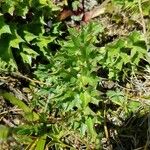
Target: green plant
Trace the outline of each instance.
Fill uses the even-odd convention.
[[[124,79],[128,76],[136,72],[137,69],[139,64],[142,60],[144,60],[149,57],[148,56],[146,45],[144,38],[141,34],[140,32],[135,31],[131,33],[130,34],[128,37],[118,39],[112,43],[109,44],[102,48],[103,52],[105,53],[103,58],[100,62],[101,66],[107,70],[109,70],[109,71],[108,75],[110,79],[116,79],[118,80],[121,74],[121,80],[122,79]],[[123,72],[123,75],[120,73]]]
[[[0,140],[7,140],[9,136],[13,137],[16,143],[19,143],[21,147],[32,150],[57,149],[101,149],[101,138],[105,136],[109,143],[109,129],[107,129],[107,123],[114,119],[116,114],[124,120],[133,113],[138,112],[141,104],[136,98],[131,98],[129,92],[131,89],[126,88],[127,77],[136,76],[136,73],[139,72],[139,67],[144,68],[147,64],[149,67],[149,56],[147,50],[148,46],[144,23],[141,29],[132,31],[128,36],[119,37],[111,42],[102,43],[99,48],[96,43],[99,43],[97,36],[105,33],[104,27],[99,23],[94,21],[80,26],[76,25],[75,27],[71,28],[59,21],[57,17],[58,13],[61,9],[63,2],[56,5],[54,2],[46,0],[21,0],[23,1],[15,0],[0,1],[0,44],[2,45],[0,51],[0,73],[2,81],[0,83],[5,90],[15,91],[16,86],[12,86],[15,90],[9,90],[9,81],[4,81],[7,74],[6,80],[14,73],[22,83],[21,85],[31,89],[29,93],[31,97],[30,101],[21,100],[8,91],[1,92],[2,102],[6,99],[6,104],[10,107],[15,106],[22,110],[18,117],[21,123],[9,128],[0,124],[0,129],[4,131],[0,133]],[[139,4],[136,0],[130,1],[125,0],[123,1],[113,0],[124,11],[131,10],[129,11],[136,15],[142,12],[138,8]],[[31,77],[37,78],[35,80],[15,72],[16,70],[20,70]],[[144,12],[140,17],[143,19],[142,15],[147,15],[150,7],[142,8]],[[72,5],[75,10],[81,4],[76,1]],[[108,86],[100,87],[103,81],[108,82]],[[142,1],[145,6],[149,1]],[[31,72],[25,70],[26,66]],[[109,85],[109,80],[114,86]],[[17,87],[23,91],[21,86]],[[135,14],[133,10],[138,10]],[[134,20],[132,17],[128,21]],[[101,76],[101,71],[105,74]],[[3,111],[0,116],[3,116]]]
[[[0,50],[0,54],[2,61],[3,61],[7,62],[8,66],[10,66],[12,70],[17,70],[20,63],[25,64],[27,64],[31,66],[32,62],[36,57],[40,55],[44,58],[48,59],[49,53],[48,45],[55,40],[56,36],[56,35],[51,32],[53,34],[49,35],[48,31],[46,34],[46,32],[45,26],[47,26],[46,20],[51,20],[51,16],[55,14],[59,9],[59,8],[50,1],[44,0],[37,0],[25,1],[27,0],[19,1],[14,1],[16,0],[11,1],[7,0],[8,1],[1,1],[0,4],[1,9],[0,16],[0,43],[2,46]],[[53,28],[57,28],[58,24],[57,21],[50,26],[47,27],[52,29],[53,31]],[[21,59],[20,60],[16,59],[16,57]]]
[[[0,96],[3,96],[4,99],[8,101],[12,104],[16,106],[21,109],[23,113],[22,114],[23,118],[22,119],[22,124],[16,127],[13,127],[9,128],[1,125],[0,128],[2,131],[0,135],[1,142],[2,142],[8,138],[10,136],[22,144],[20,145],[28,149],[33,150],[33,149],[40,150],[44,150],[46,146],[48,147],[52,147],[53,145],[57,148],[58,146],[63,148],[68,147],[73,148],[73,147],[66,144],[61,141],[61,139],[68,135],[68,131],[64,128],[64,123],[60,125],[61,121],[58,120],[52,117],[50,119],[49,116],[46,117],[47,114],[43,112],[43,113],[38,114],[35,112],[19,99],[14,96],[10,93],[8,93],[4,91],[2,92],[1,90]],[[47,138],[49,138],[49,142],[47,144],[46,142]]]
[[[92,138],[91,142],[95,143],[98,136],[94,128],[94,123],[99,123],[100,119],[99,115],[94,113],[89,107],[89,103],[98,104],[99,100],[99,93],[96,88],[98,83],[100,79],[96,74],[97,69],[98,69],[97,65],[98,61],[96,58],[98,53],[98,49],[93,45],[96,40],[96,35],[100,32],[102,32],[102,26],[91,23],[79,31],[75,29],[69,29],[70,35],[67,41],[63,41],[60,43],[62,46],[61,50],[54,56],[51,59],[51,63],[45,67],[41,66],[35,73],[39,79],[44,81],[52,85],[49,90],[43,89],[39,94],[43,91],[43,95],[49,93],[48,101],[45,103],[50,103],[42,105],[50,105],[51,108],[47,110],[59,109],[58,114],[67,120],[69,120],[66,123],[69,128],[80,131],[82,137],[86,135],[87,139]],[[46,73],[44,76],[40,76],[43,71]]]
[[[93,125],[97,123],[100,124],[103,122],[101,118],[103,118],[103,111],[99,111],[98,113],[95,113],[90,106],[91,103],[97,105],[98,105],[101,100],[99,91],[97,89],[98,83],[100,83],[103,78],[98,77],[97,72],[103,66],[104,69],[109,69],[109,78],[117,80],[120,78],[122,79],[126,77],[132,73],[137,69],[139,62],[147,56],[146,48],[144,40],[142,40],[140,32],[135,32],[131,33],[128,37],[120,39],[112,43],[107,45],[103,48],[98,48],[93,45],[96,41],[96,34],[103,31],[98,27],[101,25],[95,25],[91,23],[83,28],[78,33],[76,29],[70,29],[69,40],[61,42],[62,48],[56,55],[51,58],[51,64],[45,66],[41,65],[35,73],[39,79],[48,83],[52,86],[47,89],[41,89],[39,95],[43,95],[43,99],[49,92],[48,100],[40,107],[50,105],[50,109],[58,109],[58,115],[67,117],[67,122],[68,128],[72,128],[80,131],[82,136],[91,137],[91,141],[96,142],[100,135],[96,133]],[[117,104],[124,109],[127,114],[134,109],[136,110],[139,106],[136,102],[128,102],[128,97],[118,95],[116,91],[111,101],[116,105]],[[111,91],[108,91],[108,98],[110,97]],[[45,74],[41,75],[43,71]],[[122,75],[121,72],[126,73]],[[131,107],[133,108],[131,111]]]

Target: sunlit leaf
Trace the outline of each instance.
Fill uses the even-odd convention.
[[[94,120],[93,119],[89,117],[88,119],[87,117],[86,123],[88,130],[89,135],[92,139],[93,142],[96,138],[97,136],[95,129],[94,131]]]
[[[3,15],[1,13],[0,15],[0,35],[4,34],[2,33],[7,33],[11,34],[11,31],[9,25],[7,25],[4,21]]]
[[[45,148],[46,139],[47,135],[46,134],[44,135],[39,138],[37,143],[35,144],[37,144],[35,150],[44,150],[45,149],[44,146]]]

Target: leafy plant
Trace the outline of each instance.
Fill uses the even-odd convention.
[[[41,73],[42,70],[48,70],[45,81],[52,85],[50,89],[49,103],[50,103],[52,109],[59,109],[59,115],[64,117],[68,120],[67,123],[68,128],[72,128],[75,130],[79,130],[82,136],[86,136],[86,132],[88,138],[91,137],[94,143],[98,136],[94,128],[94,123],[99,122],[96,116],[98,116],[89,108],[89,103],[98,104],[99,100],[99,94],[96,88],[99,81],[99,79],[96,74],[98,60],[95,59],[98,53],[98,49],[92,44],[96,41],[96,35],[100,32],[102,32],[102,26],[90,23],[87,27],[86,25],[78,34],[76,29],[69,29],[70,35],[69,40],[61,42],[62,47],[60,51],[51,59],[51,64],[44,68],[44,66],[39,67],[38,71],[35,72],[38,78],[43,80]]]
[[[0,51],[0,73],[2,77],[0,96],[1,96],[1,102],[10,107],[14,106],[22,110],[17,117],[21,122],[10,127],[0,125],[0,140],[6,141],[10,135],[14,141],[20,145],[19,149],[24,148],[32,150],[56,149],[102,149],[101,138],[105,136],[109,142],[109,124],[110,122],[114,127],[113,121],[116,115],[120,119],[124,120],[133,113],[137,112],[141,106],[141,102],[131,97],[130,93],[125,91],[131,91],[126,86],[127,79],[139,72],[139,67],[149,66],[149,55],[147,51],[148,47],[148,33],[144,33],[147,27],[146,22],[142,29],[134,28],[129,35],[120,37],[119,34],[116,39],[107,39],[108,41],[101,39],[103,45],[98,45],[99,42],[97,37],[104,37],[101,35],[106,33],[105,28],[98,22],[92,22],[81,25],[75,24],[74,20],[81,21],[81,16],[72,16],[72,23],[75,27],[69,27],[69,22],[65,23],[59,20],[58,14],[65,4],[65,8],[71,6],[74,11],[78,10],[81,4],[81,1],[64,1],[60,2],[45,0],[11,0],[0,1],[0,42],[1,46]],[[112,5],[118,8],[114,12],[114,16],[110,17],[111,21],[117,18],[120,10],[132,12],[134,15],[128,18],[127,22],[133,21],[137,23],[134,17],[138,15],[145,21],[143,17],[149,15],[149,1],[126,0],[120,1],[116,0],[112,0]],[[31,100],[25,102],[12,94],[13,91],[18,91],[18,89]],[[30,76],[28,77],[20,73],[16,78],[19,83],[14,84],[11,75],[18,70]],[[23,93],[22,87],[26,86],[32,90],[28,93]],[[100,20],[109,16],[109,10],[105,15],[100,16]],[[114,132],[110,129],[116,138],[117,127],[115,126]],[[117,23],[118,26],[122,19],[119,18]],[[104,80],[106,85],[101,86]],[[93,1],[94,6],[98,1]],[[6,117],[12,113],[6,113]],[[111,3],[108,3],[109,7],[111,8]],[[8,73],[6,78],[4,72]],[[2,105],[0,111],[4,110]],[[34,76],[34,80],[29,78]],[[142,7],[142,11],[138,10]],[[3,91],[3,87],[7,91]],[[10,78],[10,81],[5,81]],[[2,119],[2,124],[5,124]]]
[[[96,111],[89,106],[92,104],[98,107],[98,106],[101,101],[101,95],[97,88],[102,79],[98,76],[97,72],[103,68],[109,70],[109,79],[119,80],[120,77],[122,79],[135,72],[141,60],[147,58],[147,53],[145,43],[140,33],[136,31],[132,33],[127,37],[118,40],[101,48],[97,48],[94,44],[96,41],[96,35],[104,30],[99,25],[90,23],[86,26],[77,32],[77,29],[69,29],[69,36],[66,41],[61,41],[62,48],[51,58],[51,63],[46,66],[41,65],[35,73],[39,80],[45,81],[51,85],[51,87],[47,89],[48,88],[41,89],[38,95],[43,98],[48,94],[48,99],[45,103],[41,104],[41,107],[50,105],[45,109],[49,110],[57,110],[57,115],[67,119],[67,127],[80,131],[81,137],[85,137],[97,145],[98,140],[101,135],[97,133],[94,127],[95,124],[103,125],[103,111],[94,112]],[[115,92],[108,91],[107,96],[111,100],[114,105],[118,105],[124,109],[127,115],[133,110],[135,110],[139,107],[139,103],[133,102],[128,102],[128,97],[124,96],[123,92]],[[41,75],[42,72],[45,72],[45,75]],[[122,76],[121,72],[125,73]],[[110,96],[113,94],[114,93],[114,96]]]
[[[117,81],[119,77],[121,72],[123,72],[123,76],[120,78],[124,79],[130,74],[134,73],[138,67],[139,63],[147,57],[148,59],[146,44],[144,40],[144,38],[139,32],[135,31],[134,31],[127,37],[118,39],[112,43],[109,44],[105,46],[104,50],[105,52],[104,56],[100,63],[103,67],[109,70],[109,74],[108,75],[110,79],[117,79]]]
[[[10,67],[11,65],[11,68],[16,70],[18,67],[16,63],[17,60],[16,57],[20,57],[21,60],[22,58],[22,63],[31,65],[33,60],[39,55],[48,58],[49,54],[48,45],[49,44],[54,41],[56,37],[51,35],[45,34],[46,32],[45,26],[47,26],[46,20],[50,19],[51,15],[59,10],[59,7],[55,6],[52,2],[44,0],[34,0],[28,1],[24,0],[20,2],[21,1],[12,1],[6,0],[8,1],[0,2],[1,8],[0,17],[0,37],[1,35],[0,41],[1,45],[3,45],[1,49],[1,59],[6,62],[7,62]],[[48,27],[52,29],[55,25],[55,23]]]

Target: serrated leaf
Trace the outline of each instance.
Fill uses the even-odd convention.
[[[93,36],[95,36],[103,31],[103,28],[101,24],[96,22],[92,22],[88,25],[87,29],[87,33],[90,37],[92,33]],[[90,34],[89,35],[89,33],[90,33]]]
[[[22,4],[20,1],[20,4],[19,2],[15,11],[17,15],[18,13],[19,16],[26,17],[27,12],[28,14],[29,9],[30,8],[24,5],[26,4]]]
[[[125,53],[120,53],[120,55],[122,59],[122,60],[124,63],[125,64],[129,63],[131,60],[130,56]]]
[[[73,35],[71,35],[71,38],[74,45],[74,48],[75,46],[77,50],[80,46],[81,42],[80,43],[80,39],[77,35],[77,37]]]
[[[4,33],[10,33],[11,35],[11,33],[10,29],[8,25],[5,25],[1,27],[0,30],[0,35]]]
[[[48,44],[52,42],[55,38],[56,37],[51,37],[39,36],[39,38],[38,38],[36,43],[37,45],[40,49],[40,51],[42,51],[44,55],[47,55],[47,51],[46,50],[48,46]]]
[[[109,74],[108,75],[109,79],[113,79],[115,76],[115,72],[111,69],[109,69]]]
[[[141,59],[144,58],[144,54],[141,52],[141,48],[140,47],[136,48],[138,47],[133,47],[131,53],[132,58],[131,59],[134,64],[138,65]]]
[[[69,28],[68,30],[70,34],[75,36],[76,38],[79,34],[79,32],[76,32],[78,31],[74,28]]]
[[[36,58],[38,55],[39,54],[27,46],[26,45],[22,45],[22,48],[23,52],[24,52],[28,54],[32,56],[30,57]]]
[[[33,50],[23,43],[21,46],[22,50],[22,52],[20,54],[24,62],[29,64],[30,66],[32,62],[32,58],[36,58],[38,55],[38,53]]]
[[[77,94],[73,100],[69,102],[68,106],[66,110],[69,111],[69,110],[73,110],[74,107],[77,107],[79,110],[81,107],[81,103],[82,103],[78,94]]]
[[[2,33],[7,33],[11,34],[11,31],[9,25],[7,25],[4,21],[3,15],[1,13],[0,15],[0,35],[4,34]]]
[[[132,45],[132,50],[133,50],[139,53],[143,54],[147,54],[147,52],[146,48],[142,47],[143,46],[134,45],[133,47]]]
[[[23,60],[23,62],[28,63],[30,66],[32,62],[32,56],[27,54],[23,52],[20,53],[20,54]]]
[[[24,38],[28,43],[33,40],[37,38],[38,37],[30,32],[26,31],[24,31],[25,36],[24,37]]]
[[[14,30],[12,37],[10,41],[10,47],[17,48],[19,49],[19,45],[22,41],[23,42],[25,41],[18,35],[16,30]]]
[[[85,109],[84,107],[84,112],[82,113],[86,116],[94,116],[95,114],[91,109],[91,107],[90,109],[88,105]]]
[[[6,36],[0,39],[0,41],[1,48],[0,49],[0,56],[1,60],[6,62],[8,65],[8,66],[12,66],[12,69],[16,69],[17,67],[17,66],[14,59],[11,48],[9,46],[10,37],[8,36]]]
[[[6,1],[8,2],[5,2],[2,6],[3,11],[12,15],[13,15],[15,8],[15,1],[9,0]]]
[[[44,20],[44,16],[40,17],[39,16],[40,23],[44,25],[47,25]]]

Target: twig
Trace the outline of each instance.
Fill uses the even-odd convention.
[[[116,86],[122,89],[132,92],[137,92],[137,90],[132,89],[122,86],[117,83],[115,83]]]
[[[106,124],[107,121],[107,119],[106,116],[107,118],[106,111],[106,107],[105,105],[104,114],[104,129],[105,135],[107,140],[109,140],[109,134],[107,126],[107,122]]]
[[[6,114],[10,112],[15,112],[13,111],[17,112],[15,111],[19,112],[17,111],[23,111],[20,109],[9,109],[11,110],[4,111],[0,113],[0,115],[2,115]]]
[[[103,111],[104,119],[104,131],[107,141],[107,142],[109,145],[110,149],[112,149],[112,144],[110,142],[110,137],[109,139],[110,134],[108,130],[107,123],[107,117],[106,108],[106,104],[103,105],[105,105],[104,108],[104,113]]]
[[[144,147],[140,147],[135,149],[133,150],[143,150]]]
[[[51,85],[44,82],[38,80],[32,79],[28,77],[23,75],[20,73],[14,73],[16,72],[12,73],[12,75],[17,76],[21,78],[25,79],[31,82],[36,83],[42,85],[40,84],[49,86]]]
[[[42,85],[51,86],[51,85],[44,82],[38,80],[32,79],[18,72],[9,72],[2,69],[0,69],[0,71],[4,72],[5,73],[11,74],[13,76],[21,78],[31,82],[34,83]],[[7,79],[7,77],[0,77],[0,79]]]
[[[4,117],[2,120],[6,125],[8,125],[10,127],[15,127],[15,125],[11,122],[10,121],[5,119]]]
[[[0,81],[1,79],[4,80],[5,78],[5,80],[9,78],[7,77],[1,77],[0,75]]]

